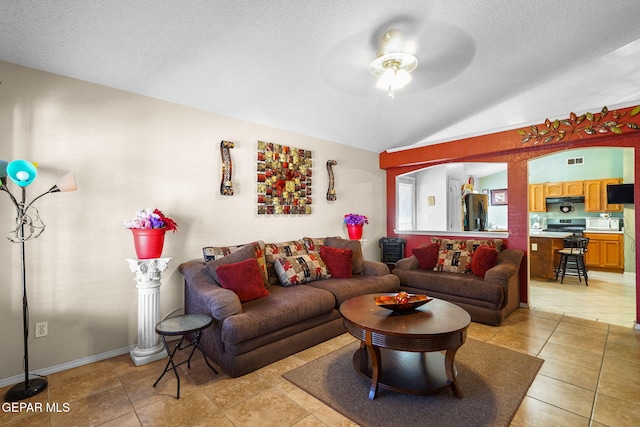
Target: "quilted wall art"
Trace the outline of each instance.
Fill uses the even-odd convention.
[[[257,166],[257,178],[258,214],[271,215],[276,214],[291,215],[312,214],[312,151],[276,144],[269,142],[258,141]]]

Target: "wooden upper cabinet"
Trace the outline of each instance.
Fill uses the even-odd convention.
[[[545,197],[562,197],[563,195],[563,183],[561,182],[549,182],[544,184],[545,193]]]
[[[617,184],[623,181],[619,178],[613,178],[609,179],[591,180],[584,181],[585,212],[605,212],[623,211],[623,205],[615,204],[611,205],[607,204],[607,190],[606,186],[610,184]]]
[[[539,184],[529,184],[529,212],[546,212],[545,191],[545,185],[541,183]]]
[[[566,182],[548,182],[544,184],[545,188],[545,197],[555,197],[578,196],[584,196],[584,181],[568,181]]]
[[[563,189],[563,196],[584,196],[584,181],[570,181],[562,183]]]

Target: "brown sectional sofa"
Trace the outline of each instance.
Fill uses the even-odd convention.
[[[209,313],[213,318],[213,326],[204,331],[201,341],[206,354],[227,374],[232,377],[241,376],[288,356],[346,332],[339,310],[340,303],[354,296],[371,293],[399,292],[399,280],[397,276],[390,274],[387,266],[380,262],[363,260],[358,240],[354,242],[356,246],[349,244],[347,240],[339,239],[339,245],[354,247],[353,260],[362,272],[349,278],[328,278],[299,285],[285,287],[277,284],[273,269],[269,268],[269,296],[242,303],[232,290],[223,288],[210,274],[204,261],[191,261],[180,265],[179,269],[185,279],[185,313]],[[305,239],[302,251],[313,252],[318,249],[313,245],[326,239]],[[268,249],[281,244],[262,244],[266,249],[266,265],[271,262]]]
[[[519,268],[524,255],[524,251],[517,249],[504,249],[499,251],[496,265],[485,273],[484,279],[469,273],[438,271],[421,269],[417,258],[413,255],[398,261],[392,273],[400,279],[401,289],[409,293],[424,294],[451,302],[463,308],[469,312],[473,321],[490,325],[498,326],[511,312],[518,308],[520,300],[519,289]],[[433,239],[442,245],[440,250],[444,250],[444,245],[453,243],[466,245],[470,241],[439,239]],[[482,245],[492,241],[475,240],[473,245]],[[469,243],[470,250],[473,244]]]

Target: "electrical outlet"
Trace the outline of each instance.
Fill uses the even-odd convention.
[[[48,335],[48,326],[47,322],[41,322],[35,324],[35,338],[37,338],[44,337]]]
[[[531,248],[532,251],[537,251],[537,243],[532,243]]]

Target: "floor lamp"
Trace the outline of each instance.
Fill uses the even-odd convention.
[[[24,352],[24,382],[19,383],[9,389],[5,394],[4,399],[9,402],[25,399],[35,395],[45,390],[48,384],[45,378],[29,379],[28,336],[29,327],[28,306],[26,283],[25,252],[25,242],[30,239],[36,238],[44,231],[45,225],[41,220],[37,210],[33,205],[35,201],[47,194],[64,191],[76,191],[76,183],[73,173],[69,173],[61,178],[58,183],[42,194],[26,204],[26,187],[34,181],[37,175],[37,169],[33,163],[23,160],[15,160],[9,163],[5,160],[0,160],[0,190],[8,194],[16,209],[16,228],[9,233],[8,239],[12,242],[20,244],[22,288]],[[21,199],[17,200],[7,187],[7,176],[21,188]]]

